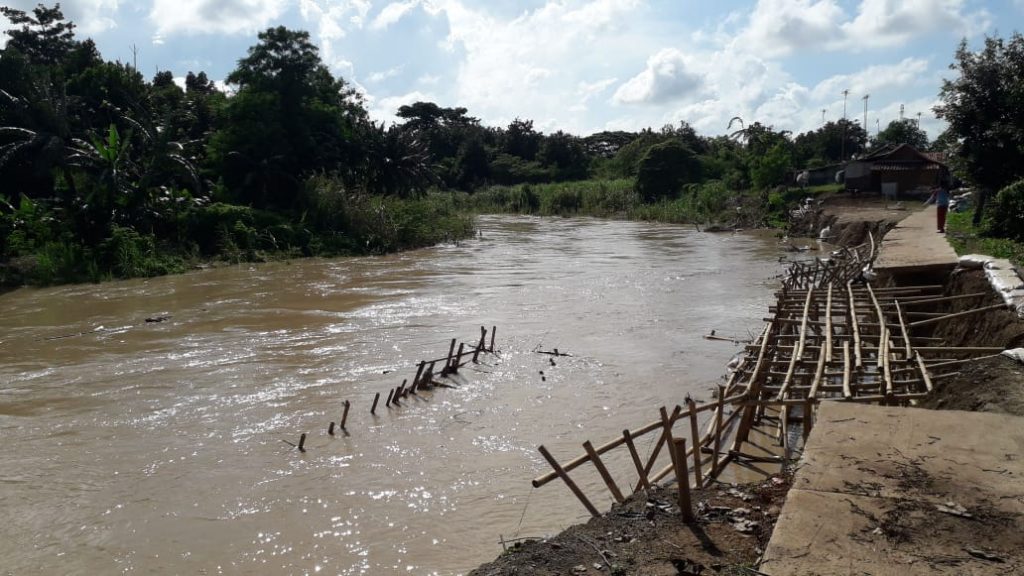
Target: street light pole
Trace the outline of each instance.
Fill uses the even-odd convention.
[[[842,93],[844,97],[843,120],[843,129],[841,143],[841,151],[840,162],[842,163],[845,159],[845,149],[847,126],[846,118],[847,112],[847,98],[849,93],[849,89],[845,89]]]

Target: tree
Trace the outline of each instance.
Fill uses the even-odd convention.
[[[652,202],[660,199],[677,197],[684,184],[698,181],[700,166],[695,154],[675,138],[652,146],[645,153],[638,166],[636,186],[644,202]]]
[[[0,6],[0,12],[13,24],[20,27],[4,31],[10,38],[6,46],[7,50],[14,49],[23,54],[35,65],[53,66],[62,63],[75,45],[74,36],[75,24],[65,21],[59,2],[52,8],[48,8],[42,4],[38,4],[31,14],[5,6]]]
[[[785,183],[792,168],[792,159],[789,147],[786,143],[777,143],[762,156],[755,158],[751,170],[751,177],[754,187],[761,190]]]
[[[1015,32],[1007,42],[1001,38],[987,37],[983,48],[977,52],[970,51],[965,40],[960,43],[950,68],[958,73],[956,78],[944,80],[940,94],[941,104],[934,109],[938,117],[947,121],[951,132],[960,143],[957,152],[968,179],[979,187],[978,202],[974,216],[975,224],[981,221],[987,196],[1024,176],[1024,117],[1020,112],[1024,107],[1024,37]]]
[[[538,158],[543,165],[553,167],[558,180],[574,179],[581,179],[586,177],[588,161],[584,147],[580,139],[564,132],[559,131],[544,138]]]
[[[812,163],[821,164],[837,163],[847,160],[856,155],[862,154],[866,150],[868,141],[868,134],[859,124],[846,119],[841,119],[837,121],[830,121],[816,130],[802,133],[794,139],[795,153],[794,161],[797,166],[808,166]]]
[[[228,77],[228,83],[238,86],[237,94],[228,100],[223,111],[221,127],[213,136],[210,143],[210,158],[235,200],[259,207],[296,208],[304,178],[318,171],[327,171],[339,174],[350,180],[358,180],[358,173],[367,160],[365,153],[356,140],[354,131],[367,117],[359,96],[341,79],[335,79],[320,60],[317,48],[310,42],[308,32],[276,27],[259,34],[257,42]],[[196,77],[196,85],[203,85],[202,78]]]
[[[504,153],[519,157],[528,161],[535,160],[540,149],[543,136],[533,129],[533,121],[516,118],[509,125],[502,135],[501,140],[501,149]]]
[[[927,135],[919,126],[917,121],[909,119],[903,119],[893,121],[873,139],[872,144],[874,148],[880,148],[889,145],[893,146],[903,144],[907,144],[919,150],[925,150],[928,146],[928,140]]]
[[[405,131],[395,125],[386,129],[382,122],[379,126],[372,124],[362,131],[361,140],[368,148],[367,152],[368,160],[365,172],[366,188],[372,193],[405,197],[421,195],[436,179],[429,163],[430,155],[425,145],[416,139],[415,133]]]

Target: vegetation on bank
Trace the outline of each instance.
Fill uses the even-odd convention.
[[[0,6],[11,27],[0,55],[0,261],[0,284],[42,284],[161,274],[183,270],[198,260],[245,261],[284,256],[383,253],[464,237],[472,232],[471,213],[488,212],[616,217],[737,227],[784,225],[789,207],[809,192],[787,188],[796,170],[834,165],[879,146],[903,142],[922,147],[928,138],[913,121],[896,120],[872,139],[860,125],[845,118],[795,136],[759,122],[733,118],[724,136],[702,137],[686,122],[637,132],[603,131],[582,138],[565,132],[541,133],[530,120],[517,118],[504,127],[485,126],[464,108],[418,102],[398,108],[399,123],[388,126],[370,120],[361,95],[325,66],[306,32],[277,27],[263,31],[221,86],[201,72],[178,78],[164,70],[148,80],[131,65],[103,60],[91,39],[80,40],[58,7],[38,6],[30,12]],[[931,145],[954,153],[960,178],[993,191],[1024,175],[1020,119],[997,111],[1013,108],[1024,74],[1024,43],[1017,34],[1007,43],[992,38],[977,55],[960,46],[955,65],[962,78],[944,84],[939,112],[951,127]]]

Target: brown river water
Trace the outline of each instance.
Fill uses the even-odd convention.
[[[16,291],[0,295],[0,573],[21,574],[461,574],[501,553],[500,540],[550,534],[586,518],[586,511],[559,482],[533,490],[529,480],[550,469],[535,449],[542,442],[561,460],[578,455],[584,440],[602,443],[657,418],[658,406],[679,404],[686,393],[708,400],[738,345],[703,339],[705,333],[746,337],[760,326],[781,268],[779,240],[766,233],[705,234],[670,225],[579,219],[481,217],[478,239],[383,257],[308,260],[220,268],[163,278]],[[446,355],[450,338],[475,342],[482,326],[496,325],[498,352],[459,372],[457,388],[431,391],[370,416],[370,400],[414,375],[417,361]],[[607,510],[612,500],[594,473],[581,468],[574,475],[598,507]],[[352,401],[346,435],[327,436],[327,424],[340,419],[344,400]],[[611,459],[622,486],[635,481],[635,472]],[[552,364],[537,348],[571,352]],[[305,454],[291,448],[301,432],[309,432]],[[145,323],[155,315],[169,315],[167,322]]]

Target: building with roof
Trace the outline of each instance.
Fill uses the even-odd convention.
[[[897,146],[888,146],[859,159],[852,160],[847,164],[845,172],[845,187],[848,191],[869,192],[879,192],[892,197],[912,193],[916,191],[926,191],[938,185],[950,176],[948,166],[941,160],[939,155],[923,153],[908,144],[901,144]]]

